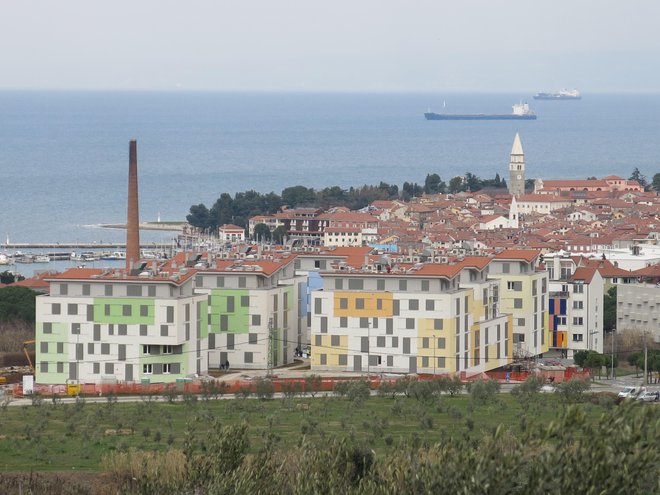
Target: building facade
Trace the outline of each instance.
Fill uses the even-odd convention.
[[[322,273],[323,289],[313,292],[312,324],[312,369],[332,371],[418,373],[478,373],[510,364],[512,353],[511,318],[498,312],[498,283],[488,279],[487,258],[476,263],[465,262],[453,265],[430,264],[385,272],[355,270]]]
[[[36,370],[38,384],[63,384],[69,381],[85,383],[155,381],[172,382],[179,378],[206,372],[208,365],[205,351],[207,335],[206,314],[206,298],[193,293],[193,270],[149,276],[122,276],[100,269],[72,269],[49,279],[51,288],[50,294],[36,297]]]

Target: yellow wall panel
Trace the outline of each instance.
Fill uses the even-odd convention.
[[[388,292],[359,292],[335,291],[333,301],[334,316],[339,317],[345,316],[348,317],[389,317],[393,316],[393,294]],[[356,299],[364,299],[364,309],[356,309]],[[347,307],[343,310],[339,302],[343,299],[347,299]],[[380,299],[380,309],[377,307]]]

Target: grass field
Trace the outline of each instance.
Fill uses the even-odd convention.
[[[132,448],[161,451],[172,447],[182,449],[186,435],[193,431],[203,436],[215,417],[223,424],[246,423],[249,427],[250,449],[256,453],[267,438],[282,447],[295,445],[305,436],[320,439],[329,436],[347,436],[356,438],[379,453],[411,442],[441,442],[452,437],[468,435],[478,438],[483,431],[491,431],[502,423],[518,436],[525,430],[555,420],[564,408],[556,396],[539,394],[525,407],[511,394],[498,394],[494,400],[477,404],[468,395],[444,396],[425,402],[409,397],[371,397],[359,403],[332,396],[266,400],[246,399],[224,400],[205,400],[201,397],[189,397],[172,402],[145,397],[134,403],[118,403],[111,398],[104,404],[89,404],[81,400],[75,404],[61,404],[51,400],[35,401],[34,406],[4,407],[0,410],[0,471],[103,471],[102,455]],[[611,400],[581,405],[594,422],[612,404]]]

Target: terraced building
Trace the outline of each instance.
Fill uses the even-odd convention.
[[[512,317],[499,312],[499,282],[488,278],[490,258],[475,257],[449,264],[402,264],[384,266],[376,263],[359,270],[354,268],[322,273],[323,288],[313,292],[312,335],[312,370],[413,373],[478,373],[501,367],[512,361]]]
[[[124,271],[84,268],[71,269],[50,279],[50,294],[36,297],[36,367],[37,383],[44,384],[123,382],[137,382],[144,381],[167,382],[206,371],[208,366],[206,353],[201,351],[207,347],[207,297],[194,294],[193,284],[195,271],[173,265],[167,270],[148,270],[144,266],[128,275]]]

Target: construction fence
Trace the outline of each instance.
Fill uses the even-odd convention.
[[[256,389],[255,380],[243,379],[235,380],[183,379],[174,383],[94,383],[51,385],[33,384],[33,394],[45,396],[91,396],[166,396],[171,394],[182,395],[187,394],[216,396],[226,394],[254,393]],[[404,376],[374,374],[370,376],[356,377],[317,377],[312,381],[302,378],[285,378],[271,377],[275,393],[294,390],[300,392],[333,392],[336,383],[360,379],[369,381],[371,389],[378,389],[383,382],[393,383]],[[463,383],[484,379],[492,379],[502,383],[520,383],[533,374],[540,376],[550,382],[559,383],[574,377],[589,378],[589,372],[572,368],[562,370],[523,371],[517,372],[489,372],[470,375],[463,373],[457,375]],[[22,384],[14,384],[9,391],[16,397],[23,397],[24,393]],[[422,380],[436,379],[446,375],[418,374],[413,377]]]

